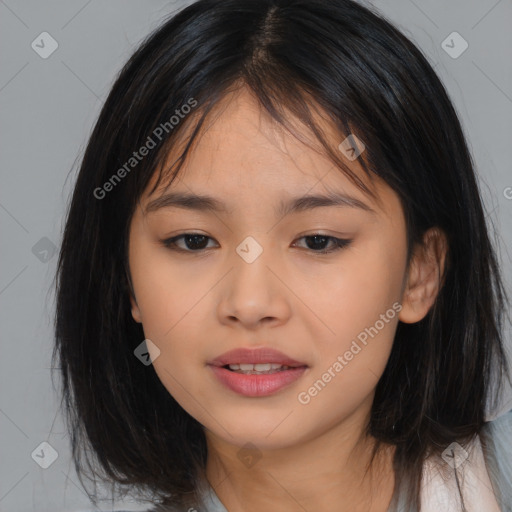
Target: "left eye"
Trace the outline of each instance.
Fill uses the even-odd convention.
[[[172,250],[184,252],[200,252],[204,250],[208,240],[214,240],[206,235],[190,233],[186,233],[161,241],[164,246]],[[349,246],[352,240],[346,239],[340,239],[335,237],[319,234],[314,234],[299,238],[298,240],[302,239],[307,240],[307,245],[313,247],[306,247],[313,252],[324,254],[333,252]],[[186,248],[180,247],[176,242],[182,239],[185,241]],[[330,249],[321,248],[330,241],[332,244]],[[318,249],[320,245],[320,250]]]
[[[335,237],[319,234],[315,234],[311,235],[305,236],[298,239],[310,240],[313,242],[306,245],[311,245],[314,247],[323,246],[326,242],[331,241],[332,245],[330,249],[315,250],[311,248],[312,251],[324,254],[333,252],[349,246],[352,240],[346,239],[340,239]]]

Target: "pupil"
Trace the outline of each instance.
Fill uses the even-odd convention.
[[[206,236],[202,235],[190,235],[186,237],[185,238],[187,247],[190,248],[188,249],[195,248],[189,246],[192,245],[192,246],[197,245],[193,241],[192,244],[188,244],[191,239],[197,241],[197,239],[203,239],[204,242],[206,238]],[[199,244],[200,247],[199,248],[203,248],[203,246],[201,246],[205,244]],[[195,247],[196,248],[198,248],[199,247]]]
[[[306,237],[308,239],[313,239],[317,240],[319,239],[323,241],[324,243],[321,243],[321,245],[324,245],[326,240],[327,240],[328,237],[320,235],[316,235],[312,236]],[[311,248],[315,248],[315,247],[309,247],[310,245],[308,242],[308,247]],[[317,249],[319,248],[318,246],[316,247]],[[313,245],[315,245],[314,243]]]

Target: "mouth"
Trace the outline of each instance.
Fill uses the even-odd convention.
[[[208,363],[217,379],[228,388],[239,394],[252,397],[271,395],[285,388],[302,376],[309,366],[305,363],[296,360],[274,349],[265,348],[257,349],[236,349],[223,354]]]

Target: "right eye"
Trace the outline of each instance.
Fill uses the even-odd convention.
[[[184,233],[162,241],[161,242],[164,246],[172,250],[182,252],[202,252],[205,248],[205,244],[207,240],[214,240],[209,237],[205,235],[197,233]],[[180,247],[176,242],[181,239],[184,240],[186,248]]]

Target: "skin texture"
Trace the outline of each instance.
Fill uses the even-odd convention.
[[[133,319],[143,325],[144,333],[161,351],[152,364],[163,384],[184,409],[204,426],[208,447],[207,478],[228,511],[385,511],[391,499],[394,481],[391,466],[393,448],[383,451],[373,470],[363,477],[373,440],[361,435],[369,419],[375,388],[388,359],[398,321],[417,322],[425,316],[436,298],[445,251],[441,232],[430,230],[425,250],[416,252],[408,273],[406,266],[406,235],[404,215],[397,194],[378,177],[374,183],[380,206],[355,186],[329,160],[272,123],[246,89],[227,95],[178,176],[167,190],[213,195],[226,205],[228,212],[216,213],[170,208],[144,213],[147,204],[164,193],[163,187],[142,198],[130,225],[129,263],[134,292],[131,298]],[[269,397],[244,397],[222,386],[206,363],[234,347],[272,347],[309,366],[304,375],[286,388]],[[403,307],[308,404],[299,403],[298,394],[309,389],[350,347],[357,335],[374,324],[397,301]],[[273,210],[281,201],[297,195],[341,191],[373,207],[374,213],[350,207],[323,207],[278,218]],[[348,247],[323,255],[317,251],[335,246],[330,241],[321,246],[301,237],[318,234],[354,240]],[[253,263],[246,263],[235,250],[247,236],[252,236],[264,251]],[[185,238],[176,242],[185,252],[172,251],[160,241],[189,232],[209,236],[203,244],[187,246]],[[237,455],[248,441],[257,447],[257,463],[248,468]],[[346,163],[369,184],[356,159]],[[343,140],[332,132],[331,139],[335,147]]]

